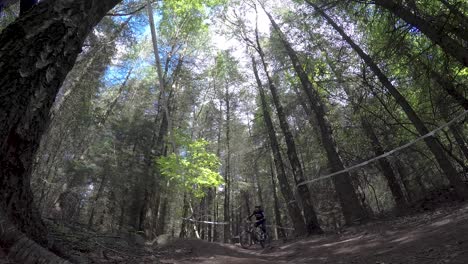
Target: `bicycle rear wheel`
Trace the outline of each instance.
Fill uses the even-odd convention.
[[[262,248],[265,248],[267,238],[267,234],[263,232],[263,230],[261,228],[257,227],[255,231],[255,235],[256,235],[258,241]]]

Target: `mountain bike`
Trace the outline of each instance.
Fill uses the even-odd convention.
[[[253,245],[254,244],[260,244],[261,247],[264,248],[268,241],[268,234],[262,230],[260,226],[255,227],[255,223],[249,222],[251,221],[247,221],[245,229],[241,232],[240,237],[240,243],[241,247],[246,249]]]

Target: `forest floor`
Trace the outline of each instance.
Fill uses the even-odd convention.
[[[263,250],[259,246],[246,250],[237,245],[214,243],[198,240],[178,240],[156,250],[157,258],[164,263],[180,264],[195,263],[213,264],[220,263],[226,264],[293,263],[301,263],[322,264],[327,263],[368,264],[430,264],[440,264],[444,263],[463,264],[468,263],[468,204],[441,208],[428,212],[382,221],[376,221],[363,225],[346,229],[340,234],[328,234],[282,244],[273,243],[271,247]]]
[[[283,263],[336,264],[443,264],[447,263],[460,264],[468,264],[468,204],[457,204],[449,203],[436,209],[407,216],[384,220],[376,220],[363,225],[347,228],[338,234],[332,233],[284,243],[275,240],[266,250],[255,245],[250,249],[243,249],[239,245],[215,243],[192,239],[175,240],[160,246],[147,244],[143,240],[136,241],[121,234],[103,234],[75,225],[55,227],[50,233],[54,240],[64,248],[73,263],[85,264],[104,263],[122,264],[126,263],[179,264],[197,263],[208,264],[241,264]],[[5,255],[0,248],[0,264],[16,264]]]

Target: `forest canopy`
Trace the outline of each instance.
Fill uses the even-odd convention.
[[[232,242],[240,233],[245,219],[258,204],[263,206],[275,238],[319,234],[391,214],[404,215],[416,209],[421,201],[441,192],[458,201],[468,199],[468,124],[468,3],[462,0],[385,0],[365,1],[289,0],[285,1],[241,0],[98,0],[57,0],[27,1],[0,1],[0,187],[2,212],[14,228],[42,246],[47,245],[48,230],[43,219],[76,222],[104,232],[128,231],[143,234],[148,241],[164,234],[181,237],[196,237],[211,241]]]

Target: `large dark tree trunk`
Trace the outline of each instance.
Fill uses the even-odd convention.
[[[280,185],[280,189],[287,204],[288,213],[293,223],[297,235],[304,235],[307,231],[303,217],[298,203],[295,199],[294,194],[290,187],[281,156],[281,152],[276,135],[273,123],[270,116],[270,112],[267,103],[266,98],[260,78],[258,74],[256,63],[254,58],[252,58],[253,70],[258,86],[259,93],[261,98],[261,108],[262,106],[263,117],[269,137],[271,150],[272,150],[278,179]]]
[[[39,144],[40,138],[48,125],[50,109],[60,86],[71,69],[87,35],[109,10],[117,4],[120,0],[85,0],[65,1],[50,0],[43,1],[3,30],[0,37],[0,85],[2,89],[0,93],[0,190],[1,195],[0,207],[4,209],[8,217],[17,225],[19,229],[38,242],[45,245],[46,237],[46,229],[33,205],[33,198],[30,186],[30,176],[33,158]]]
[[[259,41],[258,33],[256,30],[256,38],[257,50],[260,56],[264,71],[266,75],[268,83],[276,110],[280,126],[286,141],[287,151],[288,158],[291,166],[294,178],[296,184],[299,184],[305,181],[301,164],[299,160],[294,139],[289,126],[286,115],[284,112],[282,104],[279,97],[277,89],[270,75],[267,64],[265,60],[265,55]],[[304,215],[308,234],[320,234],[324,232],[320,227],[314,207],[309,189],[307,185],[300,185],[297,189],[300,198],[302,202]]]
[[[397,1],[391,0],[375,0],[374,3],[379,6],[387,10],[393,14],[419,29],[423,33],[433,42],[441,47],[445,53],[450,55],[460,62],[463,66],[468,67],[468,49],[462,46],[463,45],[452,38],[447,32],[446,23],[443,21],[428,21],[407,9],[406,7]],[[468,31],[458,28],[453,33],[462,38],[466,39],[468,35]]]
[[[333,136],[333,131],[330,122],[327,117],[324,102],[318,93],[314,88],[307,74],[304,70],[295,51],[285,37],[280,28],[269,13],[265,11],[269,18],[275,30],[279,35],[282,43],[288,55],[292,62],[293,67],[301,82],[304,91],[307,96],[316,118],[320,133],[321,140],[327,154],[328,160],[333,171],[340,171],[344,169],[344,165],[339,153],[336,143]],[[352,183],[349,172],[345,172],[332,178],[336,190],[346,223],[349,224],[364,220],[367,216],[359,201]]]
[[[400,106],[421,136],[428,134],[430,131],[419,117],[407,100],[404,97],[396,88],[369,55],[364,52],[344,31],[340,26],[321,9],[316,5],[308,1],[307,1],[343,38],[358,54],[377,77],[384,86],[394,98],[396,102]],[[444,149],[434,135],[424,138],[425,143],[436,159],[440,167],[456,191],[457,195],[462,199],[468,199],[468,188],[462,181],[457,171],[453,166],[448,158],[445,154]]]

